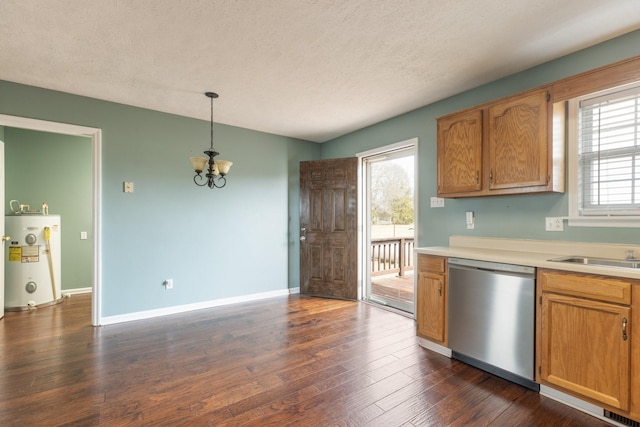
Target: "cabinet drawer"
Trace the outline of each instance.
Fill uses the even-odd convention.
[[[444,257],[425,255],[418,255],[418,271],[429,271],[441,273],[445,273],[446,267],[446,258]]]
[[[633,281],[628,279],[577,273],[568,273],[550,270],[539,270],[539,274],[538,278],[542,291],[552,292],[605,301],[620,304],[631,305],[631,290]]]

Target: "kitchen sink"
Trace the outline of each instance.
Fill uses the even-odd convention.
[[[610,267],[618,267],[636,269],[640,269],[640,259],[634,259],[628,260],[603,258],[579,256],[567,256],[565,257],[560,257],[547,260],[549,261],[567,263],[580,264]]]

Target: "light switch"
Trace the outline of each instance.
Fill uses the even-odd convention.
[[[133,193],[134,191],[134,183],[132,182],[124,182],[123,185],[123,191],[126,193]]]
[[[466,223],[467,229],[474,229],[475,223],[475,216],[473,211],[470,211],[466,212]]]
[[[80,239],[82,240],[86,240],[87,238],[87,232],[85,231],[81,231],[80,234]]]

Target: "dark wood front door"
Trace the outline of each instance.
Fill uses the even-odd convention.
[[[300,162],[300,212],[301,294],[353,300],[357,298],[357,158],[350,158]]]

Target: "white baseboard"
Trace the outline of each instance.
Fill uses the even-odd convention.
[[[191,311],[239,303],[247,302],[281,296],[286,296],[290,295],[291,288],[281,290],[268,292],[242,296],[182,305],[163,308],[120,315],[102,317],[99,322],[99,326],[114,324],[138,320],[142,320],[169,315],[183,313]]]
[[[422,338],[418,336],[419,345],[425,348],[450,358],[452,357],[452,353],[451,349]]]
[[[574,408],[591,414],[599,417],[603,416],[603,409],[594,405],[544,385],[540,385],[540,394],[544,396],[560,402]]]
[[[300,287],[296,287],[292,288],[289,288],[289,294],[299,294],[300,292]]]
[[[624,425],[617,422],[604,416],[604,411],[602,408],[569,395],[544,385],[540,385],[540,394],[544,396],[586,413],[616,426],[624,427]]]
[[[64,295],[71,295],[76,294],[91,293],[92,291],[92,287],[87,287],[83,288],[62,289],[61,292]]]

